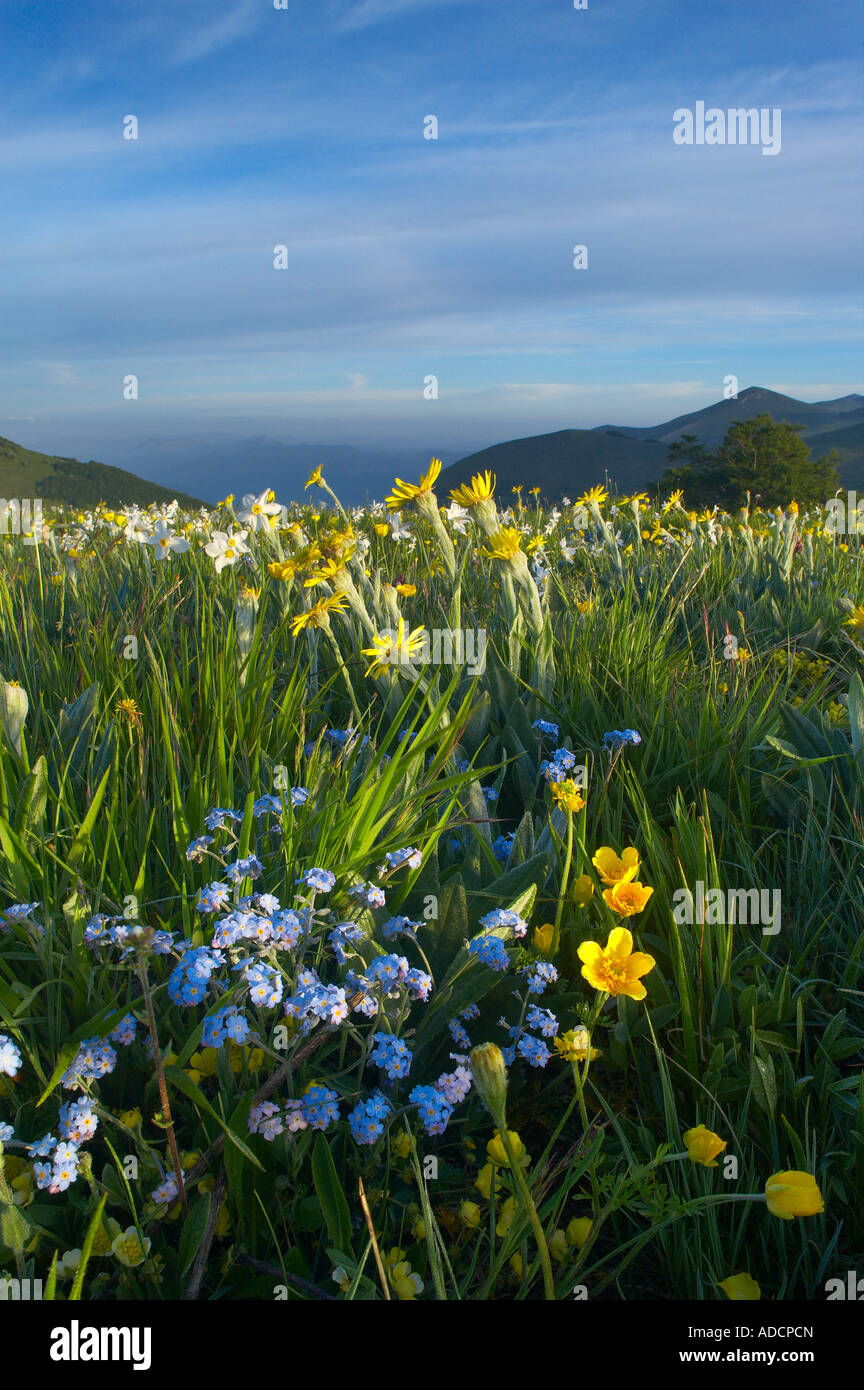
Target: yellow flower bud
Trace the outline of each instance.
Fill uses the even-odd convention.
[[[510,1162],[499,1130],[496,1129],[495,1134],[487,1144],[487,1154],[492,1163],[501,1167],[510,1167]],[[522,1168],[527,1167],[530,1161],[523,1143],[517,1132],[507,1130],[507,1134],[518,1166]]]
[[[567,1242],[576,1249],[581,1249],[586,1243],[590,1235],[593,1223],[591,1218],[585,1217],[581,1218],[575,1218],[570,1221],[566,1229]]]
[[[563,1229],[556,1229],[549,1241],[549,1252],[551,1256],[556,1262],[561,1263],[567,1258],[568,1252],[568,1244],[566,1234]]]
[[[687,1131],[683,1136],[689,1157],[692,1162],[708,1167],[717,1167],[716,1157],[726,1148],[728,1142],[724,1140],[701,1124]]]
[[[731,1301],[757,1301],[761,1299],[761,1290],[757,1282],[746,1271],[729,1277],[723,1281],[718,1281],[718,1285],[726,1294]]]
[[[464,1225],[471,1229],[475,1229],[479,1228],[483,1220],[482,1210],[477,1203],[468,1200],[461,1202],[460,1211],[460,1217]]]
[[[774,1215],[785,1220],[818,1214],[824,1211],[824,1201],[819,1187],[811,1174],[795,1170],[777,1172],[766,1181],[765,1194],[769,1211]]]
[[[474,1084],[481,1100],[494,1119],[498,1120],[504,1114],[507,1088],[507,1072],[501,1050],[496,1044],[489,1042],[473,1048],[470,1055],[470,1063]]]
[[[554,924],[548,923],[535,928],[532,939],[532,943],[535,949],[543,955],[548,957],[551,953],[555,930]]]

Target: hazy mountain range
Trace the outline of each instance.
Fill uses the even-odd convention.
[[[308,476],[319,464],[341,500],[350,506],[384,497],[396,475],[412,480],[428,467],[431,451],[359,448],[282,442],[265,436],[231,439],[204,436],[148,439],[122,454],[120,467],[49,456],[0,438],[0,497],[30,496],[91,506],[100,499],[108,503],[164,501],[174,497],[186,505],[202,498],[211,504],[231,491],[238,496],[272,487],[280,500],[300,499]],[[437,490],[443,502],[449,489],[485,468],[495,472],[502,501],[513,486],[540,487],[547,498],[576,497],[594,484],[608,482],[622,492],[649,489],[666,470],[668,443],[690,433],[709,446],[719,444],[732,421],[767,413],[776,419],[801,424],[814,458],[836,447],[840,458],[839,472],[844,486],[864,489],[864,396],[857,394],[812,404],[753,386],[731,399],[653,426],[602,425],[595,428],[567,430],[503,442],[465,456],[444,469]]]
[[[803,436],[815,459],[835,447],[841,459],[837,469],[846,487],[864,487],[864,396],[855,394],[831,401],[807,403],[757,386],[741,391],[736,400],[724,400],[701,410],[649,427],[603,425],[591,430],[568,430],[502,443],[470,455],[443,471],[440,484],[449,488],[469,479],[473,473],[488,469],[496,473],[501,496],[514,485],[539,486],[549,499],[567,495],[574,499],[593,484],[609,480],[623,493],[644,489],[659,480],[667,465],[667,445],[689,433],[710,447],[720,443],[733,420],[747,420],[766,412],[778,421],[802,424],[805,428]]]

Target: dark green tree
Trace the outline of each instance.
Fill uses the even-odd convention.
[[[669,468],[661,480],[660,489],[683,488],[686,505],[695,507],[717,503],[731,509],[745,504],[748,492],[752,502],[758,497],[763,507],[785,506],[793,500],[804,506],[825,501],[841,486],[837,470],[838,456],[835,450],[813,461],[810,448],[801,437],[803,426],[784,421],[778,423],[767,413],[745,421],[733,421],[719,447],[713,451],[708,451],[694,435],[688,435],[669,445]]]

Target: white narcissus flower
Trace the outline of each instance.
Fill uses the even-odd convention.
[[[466,535],[467,524],[470,519],[470,511],[454,501],[445,511],[445,515],[455,531],[462,535]]]
[[[391,518],[391,538],[394,540],[406,540],[412,538],[412,532],[401,524],[401,512],[394,512]]]
[[[272,529],[271,523],[269,518],[281,514],[282,508],[278,503],[268,501],[270,490],[266,490],[256,497],[254,494],[246,494],[242,499],[241,507],[237,514],[238,520],[254,531],[268,531]]]
[[[189,549],[189,542],[182,538],[172,534],[169,530],[164,521],[160,518],[153,533],[145,538],[144,543],[154,549],[156,555],[160,560],[167,561],[170,557],[171,552],[181,553]]]
[[[240,556],[249,553],[249,549],[244,543],[248,532],[244,530],[230,534],[217,530],[212,533],[211,542],[204,547],[206,553],[214,559],[215,569],[218,575],[226,566],[235,564]]]

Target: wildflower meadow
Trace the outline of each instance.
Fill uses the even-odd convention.
[[[438,496],[438,461],[417,481],[397,480],[386,501],[348,510],[316,469],[301,500],[230,495],[214,509],[46,506],[38,535],[0,535],[0,1278],[39,1282],[46,1301],[823,1301],[840,1298],[864,1263],[864,898],[864,576],[860,538],[830,526],[826,507],[685,511],[681,495],[612,497],[601,487],[551,507],[527,487],[500,496],[490,473]]]

